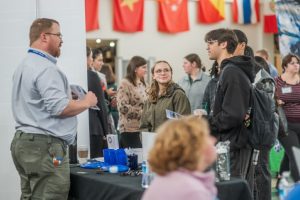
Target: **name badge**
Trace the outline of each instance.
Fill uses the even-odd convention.
[[[292,93],[292,88],[290,87],[282,87],[281,91],[282,89],[282,94],[285,94]]]

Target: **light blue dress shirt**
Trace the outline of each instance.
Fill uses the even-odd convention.
[[[28,54],[18,67],[13,76],[12,103],[12,109],[16,124],[16,130],[20,130],[26,133],[42,134],[49,135],[60,138],[69,144],[73,143],[75,139],[77,127],[77,120],[76,116],[72,117],[61,117],[60,115],[67,106],[71,98],[70,88],[66,76],[56,65],[56,59],[52,56],[39,50],[30,48]]]

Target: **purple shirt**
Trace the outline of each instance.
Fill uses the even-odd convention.
[[[287,84],[280,76],[275,79],[276,83],[276,92],[277,98],[281,100],[285,103],[283,106],[288,122],[297,123],[299,123],[300,119],[300,83],[298,83],[294,85],[288,84]],[[287,88],[286,92],[283,92],[283,88]]]
[[[199,172],[193,172],[186,170],[183,169],[171,172],[164,176],[159,176],[157,175],[153,181],[150,186],[145,192],[141,200],[202,200],[211,200],[215,199],[217,190],[214,183],[215,179],[214,172],[209,172],[205,173]]]

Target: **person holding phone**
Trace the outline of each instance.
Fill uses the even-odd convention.
[[[98,100],[97,106],[99,109],[97,110],[93,109],[89,109],[89,127],[90,149],[90,158],[94,158],[103,156],[103,149],[107,147],[106,135],[110,133],[110,130],[108,124],[108,108],[106,104],[104,96],[104,92],[102,89],[101,82],[100,78],[95,71],[93,71],[91,63],[92,63],[92,59],[93,53],[89,47],[86,47],[87,65],[87,70],[88,90],[89,90],[94,92]]]
[[[190,103],[184,91],[178,84],[174,83],[172,79],[172,75],[173,71],[170,65],[167,61],[162,60],[155,63],[151,70],[152,76],[152,82],[150,87],[147,91],[148,96],[148,100],[147,100],[143,110],[140,128],[142,130],[153,132],[164,122],[168,119],[166,113],[166,109],[177,113],[180,115],[187,115],[191,114],[191,108]]]
[[[111,65],[107,64],[103,64],[103,65],[100,71],[101,73],[105,74],[107,83],[107,87],[106,92],[108,102],[109,110],[113,118],[114,122],[114,127],[116,128],[118,127],[119,113],[117,107],[117,92],[116,77],[112,69]]]

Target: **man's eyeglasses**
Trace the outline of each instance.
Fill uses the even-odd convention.
[[[171,71],[171,70],[167,68],[163,69],[159,69],[154,72],[154,73],[159,74],[164,73],[162,72],[167,73]]]
[[[61,33],[51,33],[47,32],[49,33],[44,33],[50,35],[54,35],[60,38],[61,40],[63,36]]]
[[[210,40],[205,42],[209,45],[215,44],[213,43],[218,42],[218,40]]]

